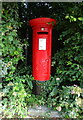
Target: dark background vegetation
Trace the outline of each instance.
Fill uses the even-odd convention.
[[[83,7],[83,3],[81,2],[72,3],[64,2],[66,3],[60,2],[28,2],[24,3],[19,2],[17,3],[3,3],[2,6],[2,25],[1,27],[2,35],[0,38],[2,40],[1,45],[2,56],[3,56],[2,60],[0,61],[2,65],[2,70],[0,74],[3,79],[3,85],[1,95],[3,98],[2,102],[4,107],[3,106],[3,111],[4,111],[3,115],[7,117],[15,117],[15,113],[18,117],[22,118],[27,116],[27,106],[38,105],[46,105],[51,108],[60,112],[64,112],[64,113],[63,117],[68,118],[77,118],[82,117],[82,108],[81,108],[83,100],[82,98],[83,76],[83,37],[82,33],[83,25],[83,13],[82,15]],[[35,81],[31,74],[32,74],[32,30],[28,23],[29,23],[29,20],[39,17],[47,17],[52,18],[57,20],[57,25],[53,28],[52,51],[52,66],[51,76],[50,80],[42,83],[36,82]],[[36,86],[40,86],[41,87],[41,91],[40,95],[34,94],[34,82]],[[37,89],[36,87],[35,90]]]

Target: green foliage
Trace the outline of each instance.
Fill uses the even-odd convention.
[[[33,87],[32,82],[33,78],[27,74],[23,75],[22,75],[20,71],[20,73],[18,72],[17,74],[17,68],[19,64],[19,61],[24,61],[23,48],[25,44],[21,42],[21,39],[18,34],[19,30],[22,26],[22,22],[20,22],[19,15],[19,10],[18,3],[3,3],[2,10],[2,27],[1,25],[0,29],[2,32],[0,37],[0,41],[2,41],[0,45],[3,58],[2,58],[0,62],[1,66],[0,73],[0,77],[4,78],[3,79],[3,83],[2,92],[1,90],[0,94],[3,98],[3,101],[2,99],[1,104],[3,104],[1,111],[1,114],[3,111],[3,116],[8,118],[19,117],[23,118],[27,116],[27,108],[26,97],[32,92],[30,92]]]
[[[69,19],[70,19],[70,22],[76,21],[77,19],[75,17],[71,16],[67,16],[64,18]]]
[[[75,29],[73,32],[72,29],[73,28],[68,28],[70,29],[66,30],[60,35],[60,39],[58,40],[63,40],[64,48],[62,48],[59,52],[58,51],[55,55],[53,59],[55,60],[53,61],[56,67],[56,76],[60,78],[61,80],[62,78],[62,82],[64,81],[66,85],[68,83],[65,81],[70,81],[70,82],[74,81],[78,81],[78,85],[79,83],[82,88],[83,78],[83,64],[82,66],[83,60],[83,50],[82,52],[83,46],[83,40],[82,42],[83,37],[81,32],[80,31],[79,33],[80,27],[78,31],[77,29],[75,33]]]
[[[2,100],[3,106],[2,111],[3,109],[3,115],[9,118],[14,117],[15,117],[15,114],[18,118],[19,117],[23,118],[27,116],[27,105],[26,101],[27,97],[28,97],[28,100],[31,95],[30,88],[31,90],[33,86],[32,85],[32,81],[31,83],[32,77],[27,76],[29,75],[24,76],[26,75],[22,76],[18,76],[14,75],[15,76],[11,78],[11,77],[9,78],[8,76],[7,81],[9,81],[9,82],[8,84],[4,86],[2,93],[1,91],[3,98],[3,102]],[[26,85],[25,83],[26,81]]]
[[[0,90],[1,90],[0,94],[3,98],[3,99],[0,103],[0,104],[4,104],[0,110],[0,114],[1,113],[3,112],[3,116],[7,118],[23,118],[27,117],[27,110],[29,106],[33,106],[34,104],[39,105],[46,105],[51,108],[60,112],[64,118],[82,118],[82,110],[83,98],[82,100],[83,94],[82,96],[83,88],[82,90],[83,82],[83,37],[82,33],[83,25],[83,20],[82,13],[83,3],[24,3],[7,3],[3,3],[2,10],[2,26],[0,27],[1,33],[0,39],[1,41],[0,46],[1,50],[0,51],[0,55],[2,54],[3,58],[0,61],[0,62],[2,69],[0,67],[0,75],[3,79],[3,84],[4,85],[0,84]],[[26,23],[29,19],[37,17],[42,17],[40,16],[56,18],[55,19],[57,20],[56,33],[60,34],[56,36],[57,42],[60,46],[54,54],[54,56],[52,59],[52,66],[55,72],[52,73],[51,80],[47,81],[44,83],[39,84],[42,88],[41,94],[39,95],[35,95],[32,93],[33,85],[33,78],[31,75],[31,65],[27,66],[26,67],[25,62],[24,47],[28,46],[28,41],[27,43],[28,38],[24,37],[24,33],[26,32]],[[45,12],[41,12],[41,7],[44,11]],[[38,8],[40,9],[38,12]]]
[[[7,64],[1,60],[0,61],[0,76],[3,77],[7,74],[7,68],[8,70],[7,65]]]
[[[58,42],[63,44],[62,48],[58,49],[53,58],[52,65],[53,69],[55,69],[55,72],[53,76],[51,76],[51,80],[46,82],[43,86],[42,84],[43,93],[42,96],[45,97],[47,105],[55,110],[57,110],[60,112],[62,112],[62,116],[65,118],[82,118],[82,108],[83,100],[82,96],[83,78],[83,41],[82,28],[83,30],[82,15],[81,11],[82,9],[82,4],[78,4],[78,7],[77,5],[72,3],[73,7],[69,6],[68,7],[67,13],[65,14],[64,18],[65,24],[63,21],[62,25],[60,22],[58,22],[57,27],[57,32],[59,32],[63,27],[63,29],[58,39]],[[79,11],[77,11],[78,9],[79,7]],[[59,19],[58,16],[57,19]],[[62,19],[59,21],[61,21]],[[75,84],[77,85],[74,85]]]
[[[71,86],[67,87],[69,86],[66,87],[62,86],[62,90],[58,92],[59,94],[59,96],[57,96],[55,101],[54,102],[54,106],[55,104],[56,106],[56,110],[61,111],[63,111],[64,112],[63,117],[70,118],[81,118],[82,116],[82,110],[83,98],[82,100],[81,95],[83,91],[80,87],[76,86]],[[56,105],[56,103],[58,99],[58,104]],[[65,110],[66,108],[66,112]]]
[[[51,108],[55,110],[56,110],[62,114],[63,118],[81,118],[83,117],[82,114],[83,98],[82,100],[83,95],[82,92],[83,94],[83,89],[78,86],[74,84],[73,86],[62,86],[60,87],[59,85],[61,82],[60,78],[52,78],[52,80],[48,81],[42,85],[42,88],[44,92],[45,93],[41,95],[46,99],[45,105],[46,103],[50,109]],[[48,93],[48,97],[44,97],[47,95]]]
[[[22,49],[23,45],[21,43],[17,33],[18,31],[16,30],[20,28],[18,27],[21,27],[21,23],[20,23],[18,18],[19,18],[17,11],[18,13],[18,7],[16,3],[14,3],[14,7],[17,7],[16,13],[15,15],[13,8],[10,12],[11,7],[12,9],[12,7],[8,5],[7,7],[9,8],[4,8],[2,10],[2,25],[0,29],[2,32],[2,34],[0,38],[0,41],[2,41],[0,45],[1,47],[1,49],[2,55],[4,59],[3,61],[7,64],[7,68],[12,69],[11,72],[12,70],[12,74],[15,70],[15,65],[19,63],[18,62],[19,60],[23,60],[24,58],[22,54],[23,50],[23,47]],[[3,6],[5,6],[4,4]],[[6,9],[10,9],[8,10]]]
[[[26,106],[25,99],[24,99],[26,96],[27,95],[23,85],[21,82],[22,81],[18,82],[20,83],[16,82],[11,83],[13,82],[9,82],[9,84],[7,84],[7,85],[3,90],[3,92],[5,96],[4,97],[7,95],[8,98],[4,98],[3,101],[3,111],[4,111],[3,115],[9,118],[14,117],[16,114],[18,118],[19,117],[25,117],[27,115],[27,110]],[[24,115],[25,112],[25,116]]]

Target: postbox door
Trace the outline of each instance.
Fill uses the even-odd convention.
[[[38,42],[37,46],[36,57],[35,55],[36,59],[35,57],[36,60],[34,64],[35,64],[35,67],[36,65],[34,72],[35,70],[35,76],[34,74],[35,78],[36,79],[39,80],[37,79],[44,81],[44,80],[48,80],[50,76],[50,67],[49,69],[50,65],[50,61],[49,56],[47,49],[48,51],[48,41],[49,43],[48,39],[49,35],[48,37],[48,32],[42,32],[44,33],[40,32],[38,33],[37,34],[37,42],[38,40],[37,44]]]

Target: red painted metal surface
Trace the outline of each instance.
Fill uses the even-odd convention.
[[[49,18],[36,18],[34,19],[33,19],[29,21],[29,25],[32,27],[33,31],[33,49],[32,54],[33,52],[32,65],[33,63],[32,68],[32,73],[35,80],[41,81],[45,81],[50,79],[51,63],[51,53],[52,37],[52,29],[55,24],[56,24],[56,20]]]

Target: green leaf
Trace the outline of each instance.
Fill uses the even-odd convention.
[[[76,21],[76,18],[73,18],[74,21]]]
[[[13,30],[11,33],[12,36],[17,36],[17,32],[16,34],[17,30]]]
[[[72,65],[72,63],[73,62],[69,61],[68,60],[67,65]]]
[[[56,86],[50,94],[50,96],[54,96],[57,95],[58,91],[58,90]]]
[[[2,14],[2,18],[8,19],[7,18],[7,17],[3,15]]]
[[[13,41],[13,37],[11,36],[9,36],[9,40],[12,41]]]
[[[78,20],[83,21],[83,17],[79,17]]]
[[[18,51],[14,51],[14,55],[19,55],[19,52]]]
[[[68,15],[64,17],[66,18],[66,19],[70,17]]]
[[[28,81],[28,84],[31,89],[33,88],[32,81]]]

